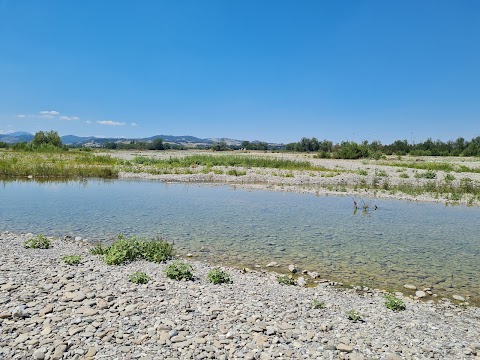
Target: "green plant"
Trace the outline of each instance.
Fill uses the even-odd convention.
[[[380,177],[386,177],[388,176],[385,170],[380,170],[376,169],[375,172],[376,175]]]
[[[419,178],[434,179],[436,178],[436,173],[434,171],[430,170],[429,171],[422,173],[417,173],[415,174],[415,178]]]
[[[98,244],[89,250],[92,255],[103,255],[107,249],[108,248],[100,244]]]
[[[47,249],[51,247],[51,241],[41,234],[29,239],[24,242],[24,247],[26,248],[43,249]]]
[[[363,321],[361,313],[353,309],[346,312],[346,314],[348,319],[354,322],[358,322]]]
[[[193,280],[194,277],[193,272],[193,267],[186,263],[179,261],[173,261],[167,265],[164,271],[165,275],[169,278],[175,280]]]
[[[357,174],[362,176],[366,176],[368,175],[368,171],[363,169],[361,169],[357,171]]]
[[[231,169],[226,172],[228,176],[229,175],[238,176],[242,176],[246,175],[246,171],[235,169]]]
[[[455,180],[455,176],[452,174],[446,174],[444,178],[444,179],[446,182],[450,182],[454,180]]]
[[[409,178],[409,175],[406,173],[402,173],[398,176],[401,178],[406,178],[404,179]]]
[[[322,309],[326,308],[326,306],[325,302],[321,301],[317,299],[313,299],[311,305],[313,309]]]
[[[68,265],[76,265],[80,264],[81,260],[81,256],[77,255],[70,255],[62,257],[63,262],[67,264]]]
[[[129,275],[129,281],[136,284],[146,284],[151,279],[147,274],[143,272],[138,271]]]
[[[229,283],[231,282],[229,273],[218,268],[213,268],[208,272],[207,276],[210,282],[214,284]]]
[[[296,280],[292,277],[288,275],[280,275],[282,276],[278,276],[277,279],[278,283],[290,286],[292,286],[296,285]]]
[[[109,265],[118,265],[134,261],[138,259],[143,259],[152,262],[160,263],[170,259],[173,255],[173,245],[161,239],[153,240],[144,240],[133,237],[126,239],[122,235],[118,235],[118,240],[108,246],[104,247],[102,245],[98,245],[89,251],[93,254],[102,255],[105,263]]]
[[[400,299],[391,294],[386,294],[385,297],[385,303],[384,303],[387,308],[393,311],[402,311],[406,309],[406,306],[404,302]]]

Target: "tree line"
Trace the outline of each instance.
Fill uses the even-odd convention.
[[[379,158],[384,155],[403,155],[426,156],[480,156],[480,135],[468,141],[461,137],[453,141],[444,142],[440,140],[427,139],[426,141],[415,143],[417,144],[410,143],[406,140],[397,140],[390,144],[385,145],[378,141],[369,142],[365,141],[358,143],[351,141],[344,141],[335,145],[332,141],[326,140],[320,141],[316,138],[303,138],[298,142],[290,143],[285,146],[286,151],[305,152],[318,152],[317,157],[353,159],[364,158]]]

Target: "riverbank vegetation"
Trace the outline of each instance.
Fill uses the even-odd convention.
[[[353,141],[344,141],[336,145],[332,141],[326,140],[320,141],[315,138],[303,138],[298,142],[290,143],[285,146],[285,150],[297,152],[318,152],[317,157],[322,158],[355,159],[364,158],[373,158],[380,159],[382,156],[389,155],[435,156],[463,156],[467,157],[476,156],[480,156],[480,135],[468,141],[463,138],[458,138],[457,140],[444,142],[440,140],[427,139],[426,141],[415,143],[404,140],[396,140],[391,144],[385,145],[378,141],[356,143]]]

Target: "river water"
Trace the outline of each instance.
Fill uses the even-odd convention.
[[[478,304],[480,300],[480,208],[400,201],[363,199],[370,209],[365,213],[360,209],[354,215],[352,198],[346,197],[236,189],[232,186],[191,184],[168,184],[156,181],[90,180],[82,181],[40,183],[33,181],[2,182],[0,189],[0,231],[41,233],[56,236],[73,235],[96,241],[113,240],[117,234],[148,236],[161,236],[170,241],[174,241],[179,254],[193,253],[199,259],[228,265],[253,267],[275,261],[284,269],[292,262],[300,268],[318,272],[323,277],[347,283],[392,290],[403,290],[403,284],[410,283],[420,288],[429,287],[441,296],[450,297],[454,294],[471,297],[469,302]]]

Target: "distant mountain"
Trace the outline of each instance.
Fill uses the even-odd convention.
[[[12,144],[14,143],[23,142],[27,142],[32,141],[34,136],[32,134],[25,132],[13,132],[15,133],[4,134],[0,134],[0,142],[4,142]]]
[[[63,144],[81,146],[88,144],[88,146],[101,146],[108,142],[120,143],[134,141],[152,141],[160,137],[164,142],[187,146],[204,145],[210,145],[217,142],[224,142],[229,146],[240,146],[243,140],[239,140],[227,138],[200,138],[188,135],[181,136],[169,135],[159,135],[143,138],[101,138],[90,136],[84,137],[73,135],[65,135],[61,137]],[[0,142],[6,142],[12,144],[20,142],[28,142],[33,140],[34,135],[27,132],[13,132],[15,133],[4,134],[0,134]],[[257,141],[252,141],[252,143],[259,142]],[[277,144],[269,144],[273,146]]]

